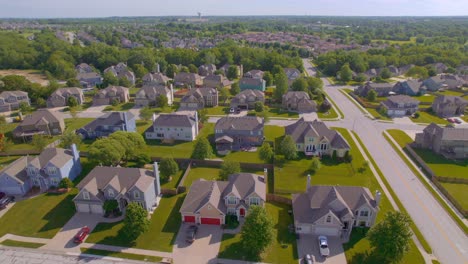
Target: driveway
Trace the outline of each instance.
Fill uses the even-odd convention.
[[[299,114],[299,118],[303,118],[307,121],[313,121],[319,118],[318,117],[318,116],[316,112],[312,112],[314,113],[301,113]]]
[[[340,264],[347,264],[346,259],[342,245],[341,240],[337,237],[328,237],[328,241],[330,250],[330,257],[326,258],[321,257],[320,254],[318,244],[318,236],[314,235],[304,235],[300,234],[300,239],[297,240],[298,254],[299,258],[305,257],[303,256],[307,254],[312,254],[315,263]]]
[[[186,229],[191,225],[187,224],[182,224],[176,239],[173,249],[173,259],[174,263],[216,263],[217,255],[219,251],[223,231],[220,226],[204,225],[200,225],[196,237],[196,239],[191,245],[185,241]]]

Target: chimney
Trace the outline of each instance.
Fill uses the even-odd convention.
[[[308,188],[311,187],[311,177],[309,173],[307,176],[307,181],[306,190],[310,189]]]
[[[268,169],[266,168],[264,168],[264,180],[265,182],[268,178]]]
[[[124,124],[123,131],[128,131],[128,119],[127,112],[123,112]]]
[[[198,132],[199,128],[198,126],[199,124],[198,115],[198,111],[195,111],[195,137],[198,136],[199,130]]]
[[[154,123],[156,119],[156,115],[154,112],[152,118],[153,123]]]
[[[78,152],[76,144],[72,144],[71,147],[72,154],[75,161],[79,160],[80,156],[79,155],[79,150]]]
[[[170,105],[172,105],[174,102],[174,94],[173,85],[171,82],[170,87],[170,91],[171,101]]]
[[[159,73],[160,71],[160,67],[159,63],[156,63],[155,67],[156,65],[156,72]]]
[[[378,189],[375,193],[375,201],[377,206],[379,206],[381,199],[381,193]]]
[[[156,196],[159,196],[161,193],[160,178],[158,164],[157,162],[154,162],[153,166],[155,181],[155,188]]]

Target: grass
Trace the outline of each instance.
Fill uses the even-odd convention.
[[[184,186],[188,187],[189,188],[192,184],[192,183],[198,179],[213,180],[218,180],[219,176],[220,169],[218,168],[202,167],[192,167],[184,182]]]
[[[440,118],[430,113],[423,111],[419,111],[419,117],[417,118],[410,118],[413,122],[418,123],[428,123],[426,124],[432,123],[441,124],[445,125],[450,123],[447,120]]]
[[[407,44],[411,44],[416,42],[416,37],[410,37],[410,40],[393,40],[375,39],[371,40],[371,42],[384,42],[384,43],[400,45]]]
[[[207,115],[218,115],[223,116],[228,114],[229,112],[230,107],[228,106],[217,106],[215,107],[209,107],[205,108],[207,111]]]
[[[298,118],[299,116],[300,115],[296,112],[285,111],[283,110],[279,107],[270,107],[268,110],[269,116],[273,118]]]
[[[341,116],[341,118],[344,118],[345,116],[344,114],[334,101],[327,95],[327,101],[328,99],[330,103],[331,101],[331,103],[337,110]]]
[[[172,179],[169,181],[162,184],[161,183],[161,188],[166,188],[171,189],[176,188],[185,171],[185,170],[180,169],[175,175],[172,175]]]
[[[288,210],[291,210],[291,206],[278,203],[272,203],[268,202],[266,206],[267,211],[275,224],[274,229],[274,238],[273,242],[260,257],[262,262],[283,264],[289,263],[294,264],[298,262],[296,239],[294,234],[289,232],[288,225],[293,224],[293,220],[292,216],[288,214]],[[218,257],[223,258],[239,260],[258,261],[257,256],[247,256],[240,243],[241,237],[241,234],[232,235],[234,234],[224,234],[222,240]]]
[[[264,135],[266,139],[266,141],[272,141],[274,142],[276,138],[278,138],[284,135],[285,133],[285,127],[267,125],[264,128]]]
[[[318,117],[318,118],[323,119],[333,119],[338,118],[338,115],[333,107],[329,110],[330,111],[324,113],[319,111],[318,113],[317,111]]]
[[[149,230],[141,235],[133,242],[129,241],[122,232],[123,222],[111,223],[99,223],[88,238],[86,242],[103,244],[126,247],[131,247],[168,252],[172,252],[172,248],[178,232],[181,223],[181,219],[179,211],[185,197],[185,194],[162,198],[159,205],[153,214],[150,225]]]
[[[149,262],[158,262],[162,261],[163,258],[160,257],[143,255],[127,253],[102,250],[90,248],[80,248],[81,253],[85,254],[98,255],[102,256],[119,258],[135,260]]]
[[[74,189],[66,194],[42,194],[36,197],[17,202],[14,205],[0,220],[0,237],[8,233],[16,235],[43,238],[52,238],[65,224],[75,213],[75,207],[72,200],[78,192]]]
[[[70,131],[71,129],[72,131],[80,128],[83,127],[94,120],[96,120],[93,118],[68,118],[70,119],[65,119],[66,130]]]
[[[0,169],[1,169],[6,166],[7,166],[11,163],[21,157],[19,156],[2,156],[4,157],[0,157]]]
[[[106,107],[105,107],[103,111],[127,111],[132,108],[133,108],[135,104],[130,102],[126,102],[128,103],[123,103],[113,106],[114,105],[110,105]]]
[[[369,108],[365,108],[375,119],[386,120],[392,120],[392,119],[385,115],[383,115],[376,110],[377,109]]]
[[[454,197],[463,208],[464,210],[468,210],[468,201],[467,196],[468,190],[468,186],[467,184],[455,183],[450,183],[440,182],[441,185]]]
[[[13,240],[7,239],[3,241],[0,244],[5,246],[14,247],[33,248],[38,248],[44,246],[45,244],[40,243],[26,242]]]
[[[258,153],[258,151],[253,152],[239,151],[234,151],[236,152],[231,152],[227,155],[221,157],[225,160],[229,160],[246,163],[265,163],[259,158]]]
[[[426,95],[414,96],[412,98],[417,100],[421,102],[430,103],[432,103],[436,97],[435,95],[431,94],[424,94]]]

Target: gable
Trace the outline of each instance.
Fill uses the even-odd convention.
[[[314,224],[325,225],[340,225],[342,224],[340,219],[333,213],[330,211],[327,213],[326,213],[321,217],[317,219],[314,223]],[[327,222],[327,219],[330,219],[330,222]]]
[[[216,217],[220,215],[224,215],[224,213],[220,211],[217,207],[212,204],[212,203],[209,202],[204,205],[197,211],[195,212],[200,214],[203,216],[211,216]]]

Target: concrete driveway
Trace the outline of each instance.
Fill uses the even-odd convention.
[[[218,254],[222,237],[223,231],[220,226],[208,225],[200,225],[196,236],[196,240],[191,244],[185,242],[186,230],[191,224],[182,224],[176,239],[173,249],[173,259],[174,263],[216,263],[217,254]]]
[[[314,263],[340,264],[347,264],[346,259],[342,245],[341,240],[337,237],[328,237],[328,241],[330,250],[330,257],[326,258],[321,257],[320,254],[318,244],[318,236],[314,235],[302,235],[302,233],[297,241],[298,253],[299,258],[303,258],[307,254],[313,255]]]

